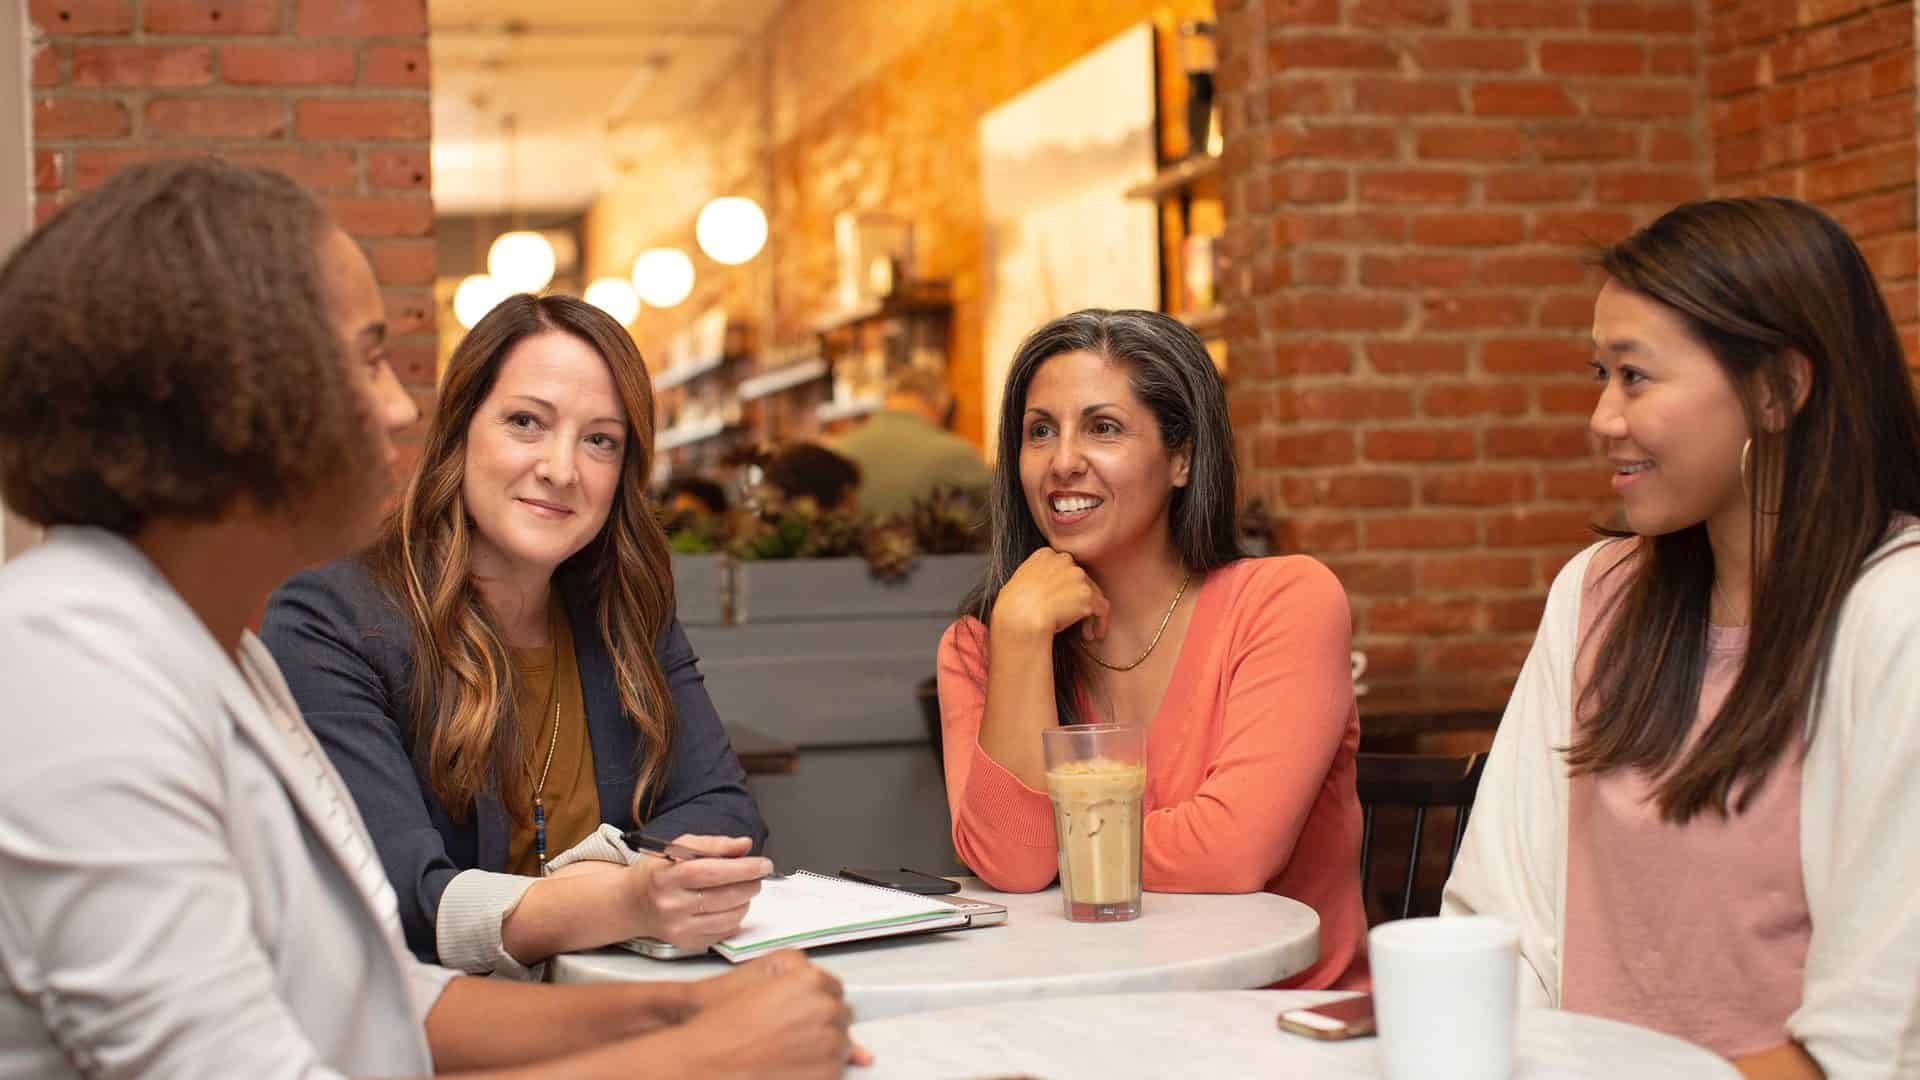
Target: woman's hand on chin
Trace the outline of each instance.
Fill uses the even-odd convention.
[[[675,862],[644,856],[627,868],[627,902],[638,926],[634,935],[652,937],[683,949],[704,949],[736,932],[744,919],[751,901],[760,889],[760,880],[773,870],[769,860],[749,855],[751,841],[745,838],[687,835],[676,838],[672,843],[702,852],[707,857]]]
[[[1005,629],[1046,639],[1078,623],[1084,640],[1097,641],[1105,637],[1109,607],[1107,598],[1083,568],[1068,554],[1043,546],[1026,559],[998,594],[992,614],[994,630]]]

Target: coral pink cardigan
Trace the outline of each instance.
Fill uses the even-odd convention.
[[[1235,893],[1264,890],[1309,904],[1321,916],[1320,961],[1286,985],[1300,988],[1366,988],[1365,922],[1358,867],[1362,815],[1355,790],[1355,755],[1360,735],[1349,665],[1351,622],[1345,592],[1330,571],[1309,557],[1241,559],[1210,574],[1203,582],[1170,683],[1148,735],[1142,875],[1145,889],[1158,892]],[[1045,793],[1026,786],[980,748],[978,734],[985,713],[988,660],[985,626],[968,617],[950,626],[939,647],[938,670],[948,791],[956,850],[972,871],[999,890],[1034,891],[1050,885],[1058,869],[1051,806]]]

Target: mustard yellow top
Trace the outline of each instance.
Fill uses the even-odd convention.
[[[527,760],[529,787],[539,784],[550,741],[555,739],[556,692],[559,719],[551,769],[540,792],[545,810],[548,860],[580,841],[600,825],[600,812],[591,746],[585,721],[584,704],[570,625],[556,595],[550,611],[550,639],[548,647],[511,650],[521,684],[515,707]],[[507,871],[518,875],[536,876],[540,869],[530,805],[521,809],[527,824],[517,824],[511,815]]]

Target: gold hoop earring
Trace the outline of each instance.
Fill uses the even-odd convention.
[[[1739,476],[1743,492],[1750,502],[1753,497],[1748,475],[1752,443],[1752,438],[1747,438],[1744,443],[1740,459]]]

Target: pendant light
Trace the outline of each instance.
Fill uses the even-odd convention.
[[[631,275],[633,286],[639,297],[647,306],[657,308],[672,308],[687,299],[694,285],[695,273],[691,259],[681,250],[669,246],[645,250],[636,258]]]
[[[727,265],[738,265],[749,261],[762,250],[768,237],[768,223],[765,213],[752,198],[736,196],[714,198],[703,207],[696,220],[696,237],[702,251],[716,262]]]

